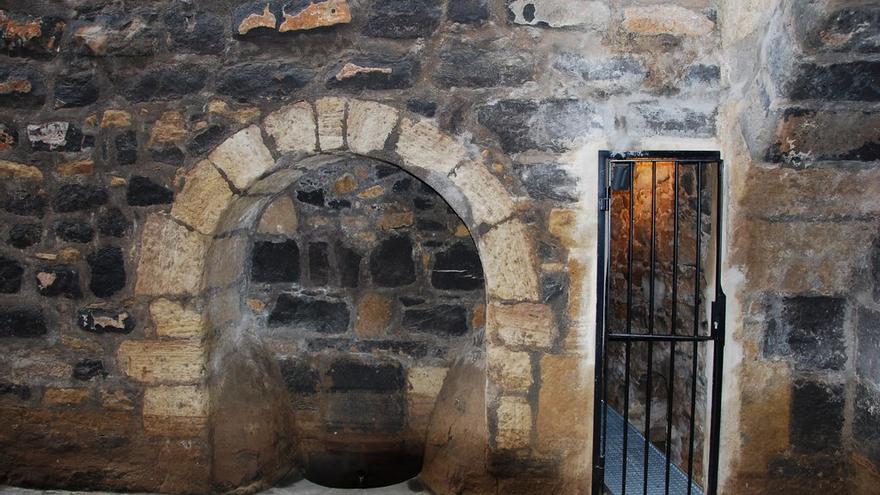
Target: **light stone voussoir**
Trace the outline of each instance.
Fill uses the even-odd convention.
[[[450,173],[455,166],[468,157],[468,152],[464,146],[442,131],[428,121],[415,121],[404,118],[400,125],[400,133],[396,150],[407,166],[412,166],[446,175]]]
[[[249,186],[258,178],[271,169],[275,162],[269,150],[264,144],[260,128],[256,126],[251,126],[238,132],[221,144],[209,155],[209,159],[225,174],[236,188],[243,190]]]
[[[451,180],[461,191],[468,201],[475,224],[485,223],[493,225],[509,217],[513,212],[513,202],[501,182],[483,166],[473,161],[466,161],[451,174]]]
[[[203,160],[186,174],[183,190],[176,196],[170,215],[208,236],[213,233],[221,216],[231,201],[233,194],[226,181],[209,160]]]
[[[387,140],[398,120],[398,112],[395,108],[375,102],[354,100],[349,103],[347,122],[347,135],[348,147],[352,152],[364,154],[383,149]]]
[[[176,222],[168,215],[159,213],[148,216],[142,233],[140,260],[137,270],[137,279],[135,287],[135,295],[192,295],[200,292],[208,237],[195,231],[191,231]]]
[[[266,117],[263,124],[265,131],[274,139],[277,150],[282,153],[293,152],[299,152],[314,153],[318,148],[315,116],[311,105],[306,102],[298,102],[282,108]]]
[[[536,265],[533,255],[534,249],[525,227],[520,220],[512,219],[495,226],[479,239],[480,255],[483,266],[488,293],[491,297],[505,300],[526,301],[537,301],[539,297],[539,288]]]
[[[344,143],[343,126],[345,117],[346,99],[335,97],[328,97],[317,100],[316,103],[319,146],[322,151],[338,150],[344,147]]]

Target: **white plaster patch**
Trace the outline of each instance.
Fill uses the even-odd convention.
[[[509,8],[514,15],[515,24],[532,25],[537,25],[542,23],[554,28],[574,26],[581,26],[596,30],[604,30],[610,22],[610,9],[604,2],[590,1],[573,2],[566,0],[516,0],[510,4]]]

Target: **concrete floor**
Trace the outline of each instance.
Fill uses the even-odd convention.
[[[403,495],[426,494],[430,492],[420,489],[421,483],[415,482],[406,482],[386,487],[367,489],[338,489],[328,488],[314,484],[306,480],[302,480],[285,487],[277,487],[261,492],[260,495],[359,495],[363,494],[372,495]],[[60,490],[38,490],[0,486],[0,495],[115,495],[108,492],[75,492]],[[130,495],[148,495],[146,494],[126,494]],[[409,488],[411,483],[414,488]]]

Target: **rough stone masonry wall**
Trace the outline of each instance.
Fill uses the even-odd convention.
[[[754,1],[728,6],[722,14],[724,52],[733,92],[721,115],[726,160],[735,162],[730,174],[729,237],[731,270],[726,273],[732,300],[728,317],[732,345],[728,349],[737,367],[730,375],[742,402],[727,411],[739,420],[726,422],[729,465],[726,489],[732,493],[875,493],[879,482],[880,442],[877,376],[877,254],[880,141],[878,7],[873,1]]]
[[[452,370],[441,392],[426,477],[437,492],[518,493],[584,491],[589,484],[589,435],[591,420],[592,314],[588,304],[594,273],[594,170],[588,170],[596,148],[639,149],[651,139],[713,138],[720,86],[715,4],[708,0],[655,4],[641,0],[585,1],[376,0],[295,5],[286,3],[69,0],[0,3],[0,96],[2,197],[0,411],[0,477],[13,484],[199,493],[267,482],[285,466],[253,466],[297,447],[280,441],[242,461],[231,454],[246,436],[229,425],[284,425],[286,419],[258,395],[231,400],[205,391],[235,378],[238,365],[224,364],[205,343],[221,340],[225,333],[206,324],[205,300],[223,294],[213,280],[242,265],[201,270],[206,246],[240,247],[240,240],[225,230],[210,238],[225,208],[247,194],[257,178],[241,164],[265,166],[317,135],[315,113],[326,136],[354,114],[341,100],[319,100],[322,95],[356,97],[388,104],[369,108],[377,120],[391,115],[392,137],[378,145],[382,159],[401,165],[424,164],[436,180],[470,184],[466,201],[453,186],[441,192],[466,221],[480,248],[488,295],[485,350]],[[208,421],[237,413],[232,407],[254,407],[261,422]],[[350,133],[307,150],[354,148]],[[291,115],[305,116],[306,125],[278,130]],[[219,328],[225,307],[217,303],[209,322]],[[447,175],[465,155],[472,167]],[[233,154],[256,140],[249,154]]]

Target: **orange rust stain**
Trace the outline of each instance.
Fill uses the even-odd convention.
[[[298,30],[306,30],[338,24],[351,22],[352,18],[350,9],[346,0],[328,0],[324,2],[313,3],[304,9],[295,14],[291,15],[286,12],[282,12],[284,19],[278,30],[284,32]]]
[[[31,92],[32,88],[30,81],[23,79],[8,79],[0,84],[0,93],[5,95],[14,93],[23,94]]]
[[[265,27],[275,29],[277,21],[276,16],[271,12],[269,4],[267,3],[262,13],[263,14],[250,14],[242,21],[238,28],[239,34],[245,34],[254,28]]]

